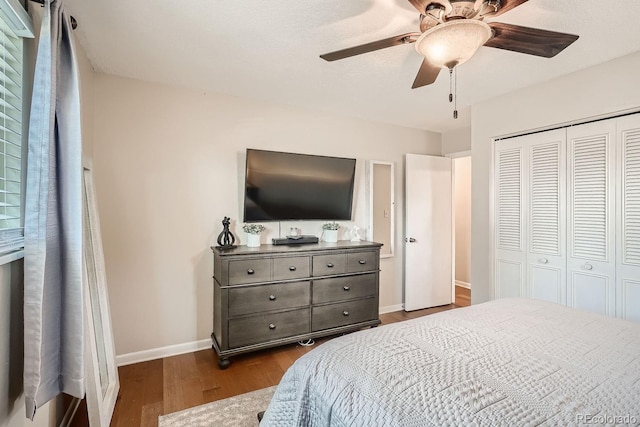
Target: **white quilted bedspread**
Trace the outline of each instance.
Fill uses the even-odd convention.
[[[285,374],[260,426],[399,426],[497,426],[640,425],[640,324],[571,309],[560,305],[525,299],[503,299],[461,309],[457,309],[346,335],[326,342],[299,359]]]

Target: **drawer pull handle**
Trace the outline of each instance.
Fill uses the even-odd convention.
[[[274,295],[270,295],[269,298],[270,301],[274,301],[276,300],[276,296]]]
[[[348,286],[344,286],[343,289],[345,291],[349,291],[350,289],[350,287]]]
[[[289,269],[291,271],[296,271],[296,267],[294,266],[290,266]]]
[[[349,312],[345,310],[342,314],[345,316],[349,316]]]
[[[248,269],[247,272],[247,274],[251,275],[255,273],[256,272],[252,269]]]
[[[364,265],[366,264],[366,260],[359,260],[359,264]]]
[[[269,324],[269,328],[270,330],[274,330],[276,329],[276,325],[274,324]]]
[[[327,263],[327,267],[329,268],[333,268],[334,266],[334,264],[332,263]]]

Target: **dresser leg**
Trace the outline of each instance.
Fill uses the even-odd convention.
[[[220,369],[224,370],[225,369],[229,366],[231,362],[230,362],[229,358],[223,357],[225,358],[219,358],[218,364]]]

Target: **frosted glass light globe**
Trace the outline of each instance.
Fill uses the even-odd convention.
[[[441,24],[426,31],[419,37],[415,43],[415,49],[428,60],[431,64],[442,67],[452,68],[465,62],[473,56],[477,50],[489,40],[493,34],[489,25],[481,21],[475,20],[461,19]]]

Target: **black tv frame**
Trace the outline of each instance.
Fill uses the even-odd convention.
[[[247,148],[245,166],[243,196],[243,222],[311,221],[351,221],[353,213],[353,209],[356,166],[357,161],[353,158],[328,156]],[[250,208],[251,202],[257,198],[249,192],[260,191],[250,186],[256,179],[250,175],[256,168],[250,165],[257,155],[262,156],[262,161],[267,162],[270,156],[275,165],[273,170],[263,171],[263,180],[272,180],[267,189],[273,192],[278,186],[282,186],[281,195],[294,194],[294,200],[283,196],[288,201],[267,206],[264,202],[258,207]],[[335,168],[334,172],[344,174],[343,179],[335,180],[325,178],[331,176],[331,168]],[[333,200],[329,195],[329,191],[336,191],[340,200]],[[301,190],[305,185],[310,186],[308,190]],[[316,174],[308,175],[311,170]],[[301,202],[297,207],[294,202]]]

